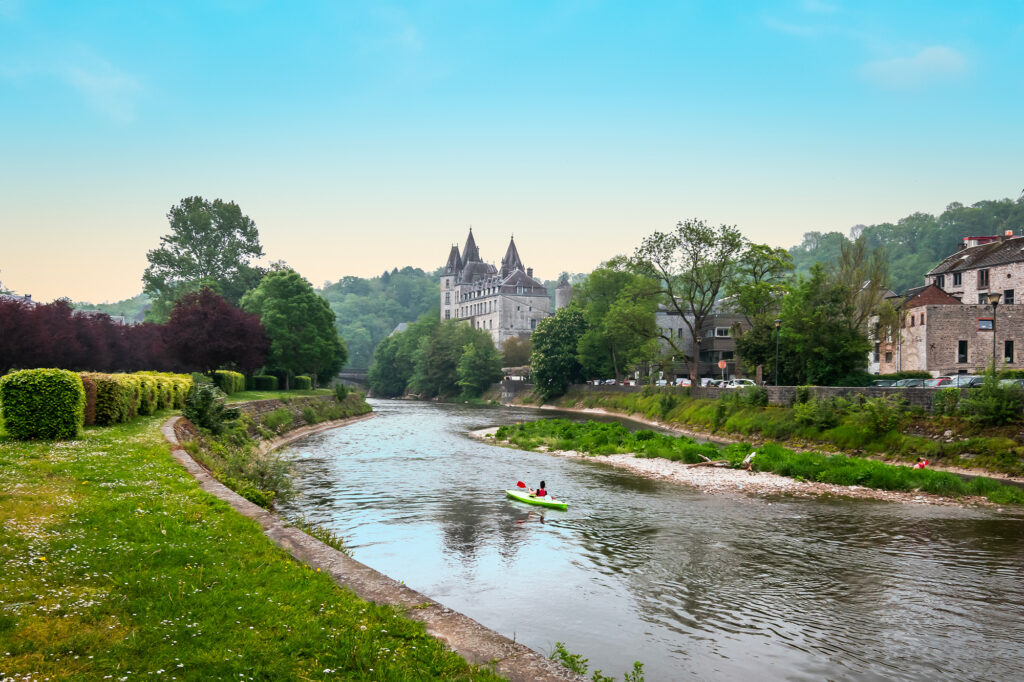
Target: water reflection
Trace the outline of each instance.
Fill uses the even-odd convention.
[[[293,447],[301,496],[292,509],[343,534],[358,559],[544,653],[558,640],[591,659],[592,667],[620,674],[636,659],[646,662],[647,680],[708,679],[1014,679],[1024,661],[1023,526],[1020,516],[998,511],[898,505],[868,501],[742,498],[702,495],[682,486],[640,478],[595,461],[576,461],[494,447],[465,438],[465,431],[552,413],[378,401],[378,418],[308,438]],[[570,511],[541,510],[504,499],[503,489],[516,482],[543,479],[555,494],[571,501]],[[551,618],[530,617],[538,603]]]

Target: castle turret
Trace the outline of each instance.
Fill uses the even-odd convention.
[[[475,242],[472,231],[472,228],[470,228],[466,243],[461,258],[463,265],[466,265],[473,262],[480,262],[480,257],[479,250]]]
[[[454,318],[454,307],[456,300],[456,285],[463,267],[463,263],[457,246],[453,244],[440,280],[440,319],[445,320]]]
[[[501,264],[500,275],[503,280],[516,270],[525,270],[514,242],[514,237],[512,237],[505,255],[502,259]]]
[[[568,281],[567,277],[564,273],[560,279],[555,292],[555,311],[559,310],[568,306],[571,300],[573,291],[571,286]]]

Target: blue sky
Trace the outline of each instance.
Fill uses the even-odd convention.
[[[258,225],[269,260],[285,260],[316,284],[350,274],[370,276],[395,266],[438,267],[472,224],[485,259],[499,260],[513,232],[524,261],[546,279],[563,270],[588,271],[613,254],[631,252],[644,236],[690,216],[738,225],[751,240],[789,247],[809,230],[836,230],[897,219],[915,211],[940,212],[947,203],[1018,196],[1023,186],[1024,5],[1019,2],[858,2],[814,0],[763,2],[243,2],[0,2],[0,282],[41,299],[115,300],[138,293],[146,254],[167,230],[166,211],[184,195],[235,200]]]

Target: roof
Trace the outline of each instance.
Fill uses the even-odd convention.
[[[1020,262],[1024,262],[1024,237],[1008,237],[989,243],[961,249],[944,260],[926,274],[930,276]]]
[[[462,260],[463,264],[468,264],[474,262],[481,261],[480,257],[479,250],[475,242],[472,232],[472,228],[470,228],[466,243],[462,253]]]
[[[512,272],[516,270],[525,270],[517,250],[513,236],[510,240],[506,253],[501,262],[501,276],[506,277]]]
[[[518,287],[531,287],[544,289],[546,295],[546,289],[542,283],[531,277],[521,270],[515,270],[501,282],[501,287],[507,287],[511,286]]]
[[[478,261],[470,261],[465,264],[461,277],[462,282],[472,283],[493,276],[497,274],[497,269],[494,265]]]
[[[443,272],[447,275],[452,275],[458,273],[463,267],[463,263],[457,245],[452,245],[448,259]]]
[[[960,305],[960,301],[934,284],[913,288],[905,291],[902,296],[902,302],[899,307],[906,308],[918,307],[926,305]]]

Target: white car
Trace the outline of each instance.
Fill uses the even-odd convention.
[[[756,383],[752,380],[748,379],[730,379],[722,388],[738,388],[755,387]]]

